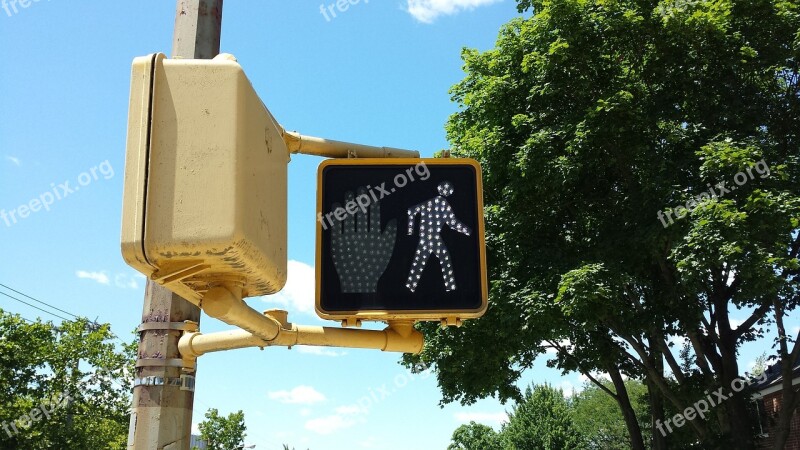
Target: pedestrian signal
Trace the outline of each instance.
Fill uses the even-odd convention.
[[[481,176],[480,165],[474,159],[363,159],[329,160],[321,164],[318,173],[317,223],[316,308],[321,318],[337,320],[444,320],[451,324],[463,319],[480,317],[486,311],[487,293]]]

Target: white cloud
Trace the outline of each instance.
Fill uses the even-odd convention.
[[[140,286],[137,276],[124,273],[119,273],[112,276],[106,271],[91,271],[79,270],[75,272],[78,278],[91,280],[101,284],[110,286],[112,284],[118,288],[138,290]]]
[[[291,312],[295,312],[314,313],[315,297],[315,271],[314,267],[298,261],[293,260],[289,260],[287,264],[287,282],[285,286],[279,293],[262,298],[269,303],[277,303]]]
[[[378,440],[373,436],[371,436],[361,441],[359,444],[362,448],[378,448]]]
[[[554,355],[558,353],[557,349],[552,347],[547,341],[543,341],[539,344],[543,347],[546,347],[546,353]],[[566,349],[570,349],[572,345],[570,339],[564,339],[560,341],[559,340],[558,345]]]
[[[744,320],[740,320],[732,317],[729,317],[729,322],[731,330],[735,330],[741,326],[743,324]],[[719,334],[719,323],[717,323],[717,331]]]
[[[417,20],[424,23],[433,23],[439,16],[456,14],[464,10],[471,10],[478,7],[488,5],[498,2],[502,0],[407,0],[407,11]]]
[[[605,372],[595,371],[590,372],[592,378],[599,381],[606,380],[610,380],[610,376]],[[591,382],[588,376],[582,373],[578,373],[578,378],[581,383]],[[629,378],[625,373],[620,373],[622,380],[628,380]]]
[[[289,391],[284,390],[269,392],[268,397],[273,400],[276,400],[282,403],[293,404],[312,404],[322,402],[326,400],[325,396],[310,386],[306,386],[300,385]]]
[[[199,425],[197,423],[193,423],[191,426],[191,434],[196,435],[200,435]]]
[[[93,272],[78,270],[76,272],[76,276],[81,279],[87,279],[92,280],[100,284],[110,285],[110,279],[108,275],[104,272]]]
[[[335,412],[340,415],[349,415],[358,414],[364,412],[364,409],[357,405],[353,404],[349,405],[340,406],[335,409]]]
[[[500,424],[507,421],[508,419],[507,413],[503,412],[490,413],[472,412],[460,412],[453,415],[457,421],[465,423],[473,421],[480,423],[487,423]]]
[[[348,428],[358,423],[364,423],[362,415],[366,413],[366,409],[355,404],[337,406],[334,410],[335,414],[306,421],[305,428],[318,434],[326,435],[342,429]],[[367,440],[362,443],[361,447],[367,447],[374,446],[373,440]]]
[[[276,437],[282,440],[292,440],[291,437],[293,437],[293,433],[290,432],[285,430],[281,430],[283,431],[279,431],[275,432],[275,437]]]
[[[560,383],[559,387],[562,391],[564,396],[568,398],[573,396],[582,390],[575,387],[572,382],[568,381],[569,380],[565,380]]]
[[[114,279],[115,285],[120,288],[127,289],[138,289],[139,285],[135,279],[129,275],[125,274],[117,274]]]
[[[726,286],[730,287],[733,283],[735,281],[736,275],[737,275],[735,270],[731,270],[728,275],[728,277],[726,281]]]
[[[356,420],[338,415],[333,415],[325,417],[312,419],[305,423],[305,429],[319,434],[325,435],[330,434],[336,431],[351,427],[357,423]]]
[[[308,354],[320,356],[337,357],[346,355],[346,353],[337,351],[331,349],[326,347],[312,346],[305,346],[299,345],[293,348],[297,349],[301,353]]]
[[[300,416],[305,417],[307,417],[311,415],[313,411],[309,408],[302,408],[299,412]]]
[[[6,154],[5,159],[9,161],[18,167],[22,166],[21,165],[21,160],[18,158],[13,156],[7,155]]]
[[[669,344],[673,344],[676,348],[680,349],[683,347],[684,343],[689,341],[687,337],[678,335],[672,335],[668,337],[667,342]]]

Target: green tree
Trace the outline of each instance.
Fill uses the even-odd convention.
[[[448,450],[502,450],[502,446],[500,438],[500,434],[495,431],[491,427],[471,421],[469,424],[462,425],[455,430],[451,439],[451,443],[448,447]]]
[[[790,371],[800,354],[796,336],[788,336],[784,321],[797,307],[799,298],[800,143],[800,16],[797,2],[781,0],[523,0],[518,6],[534,11],[531,17],[515,19],[501,30],[495,50],[464,50],[466,78],[451,90],[460,108],[446,126],[455,155],[477,158],[483,166],[488,259],[491,283],[489,313],[481,320],[468,322],[463,328],[442,330],[431,324],[421,326],[427,341],[423,354],[405,361],[435,363],[444,402],[470,403],[487,396],[520,400],[517,379],[550,348],[557,356],[548,363],[566,372],[580,371],[602,390],[593,372],[605,372],[615,389],[603,390],[616,401],[625,420],[633,449],[644,449],[644,437],[622,375],[643,380],[648,387],[652,420],[664,422],[666,411],[682,411],[712,391],[744,376],[736,355],[742,343],[761,337],[768,328],[777,332],[779,357]],[[754,448],[746,392],[728,398],[709,418],[691,420],[686,427],[705,447]],[[784,388],[784,407],[776,448],[783,447],[791,413],[800,401],[800,394]],[[672,347],[676,335],[690,342],[690,366],[682,365]],[[666,448],[674,437],[652,432],[654,449]]]
[[[769,359],[767,356],[766,351],[760,355],[760,356],[756,358],[755,364],[752,370],[751,376],[756,377],[760,377],[765,371],[769,365]]]
[[[93,448],[122,449],[126,446],[135,343],[120,347],[113,342],[114,336],[107,325],[98,325],[83,319],[62,322],[58,327],[49,322],[28,323],[18,316],[8,314],[0,309],[0,394],[3,400],[0,406],[0,448],[51,449],[80,449]]]
[[[572,405],[575,428],[586,438],[587,448],[601,450],[626,450],[630,448],[630,444],[625,421],[618,406],[612,397],[598,387],[590,383],[586,383],[582,391],[573,396]],[[647,387],[642,383],[636,380],[627,380],[625,385],[637,418],[642,428],[645,446],[649,446],[651,437],[646,426],[650,419],[650,414],[647,396]],[[613,390],[613,384],[607,380],[599,380],[607,388]]]
[[[522,402],[514,406],[509,414],[509,420],[502,430],[502,439],[505,444],[505,448],[511,450],[546,450],[579,449],[585,448],[585,440],[575,425],[572,409],[560,389],[555,389],[548,385],[537,385],[532,389],[528,387]]]
[[[199,428],[201,433],[201,439],[206,442],[210,450],[237,450],[244,448],[244,440],[246,436],[246,429],[243,410],[229,414],[227,417],[220,415],[217,409],[211,408],[205,414],[206,419],[199,424]]]

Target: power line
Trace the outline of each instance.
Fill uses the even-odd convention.
[[[20,318],[32,324],[37,324],[38,322],[31,320],[21,315],[17,314],[19,318]]]
[[[34,301],[47,306],[50,308],[68,315],[73,317],[77,319],[80,317],[69,312],[39,300],[19,291],[12,288],[4,284],[0,283],[0,287],[1,286],[7,289]]]
[[[0,283],[0,287],[3,287],[26,298],[47,306],[53,309],[68,315],[78,320],[83,319],[87,320],[90,329],[95,329],[100,325],[97,320],[91,321],[88,318],[79,316],[54,306],[46,302],[37,299],[31,296],[4,284]],[[0,292],[1,294],[41,311],[67,321],[71,320],[45,310],[5,293]],[[112,332],[111,337],[126,345],[127,343]]]
[[[70,320],[66,318],[59,315],[38,307],[29,303],[12,296],[3,292],[0,292],[0,294],[31,307],[47,314],[49,314],[65,321],[69,321]]]
[[[24,293],[14,289],[4,284],[0,283],[1,286],[20,295],[61,312],[62,312],[79,320],[84,319],[88,321],[87,325],[92,329],[96,329],[95,327],[99,326],[96,318],[94,322],[88,322],[90,319],[78,316],[34,298]],[[0,292],[0,294],[40,311],[66,321],[70,321],[71,320],[51,312],[31,304],[27,302],[3,292]],[[111,338],[115,339],[122,343],[127,345],[127,343],[113,333],[111,333]],[[112,378],[112,381],[124,389],[129,389],[116,379]],[[18,316],[22,319],[33,324],[39,323],[19,315]],[[54,328],[58,331],[58,327]]]

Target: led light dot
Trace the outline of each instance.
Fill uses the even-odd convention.
[[[457,219],[446,197],[453,195],[454,187],[450,182],[446,181],[438,185],[439,196],[408,210],[409,220],[409,232],[413,233],[415,216],[420,215],[419,241],[415,254],[415,259],[411,266],[406,285],[413,293],[417,286],[417,282],[420,278],[430,256],[435,255],[440,263],[445,291],[451,291],[456,289],[453,266],[450,262],[449,252],[441,237],[442,230],[446,226],[462,234],[470,235],[470,229]]]

